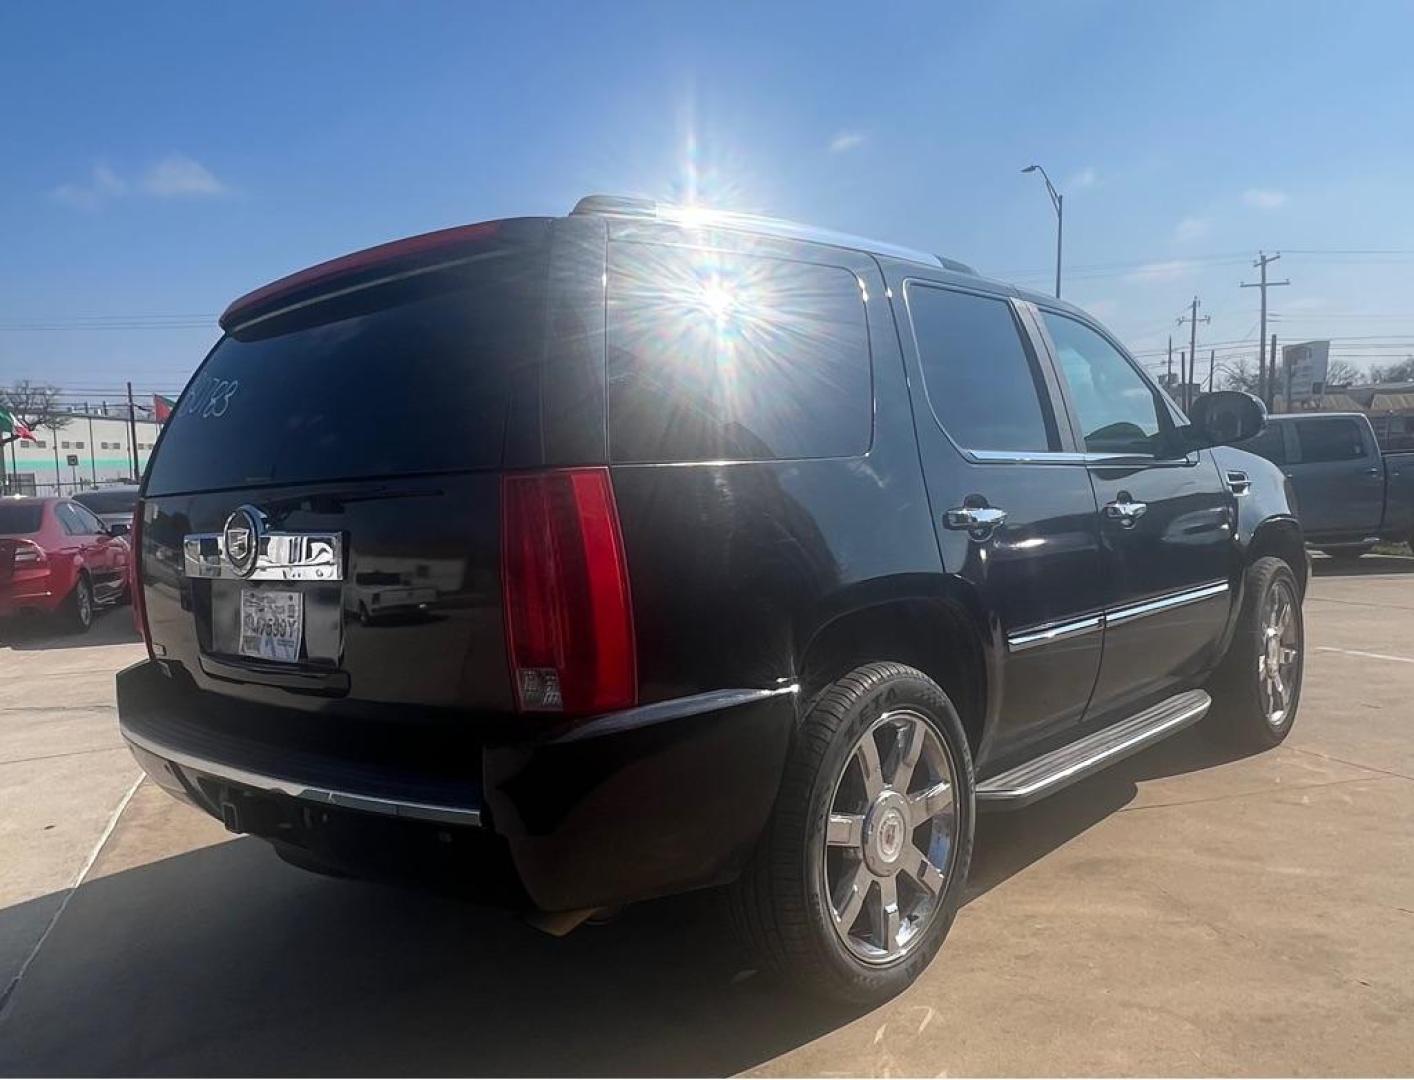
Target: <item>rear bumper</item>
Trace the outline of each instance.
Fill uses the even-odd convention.
[[[540,909],[553,911],[597,907],[663,895],[730,880],[748,857],[773,805],[795,717],[794,690],[721,690],[599,717],[555,738],[484,746],[477,775],[454,782],[255,743],[212,730],[199,716],[179,715],[158,663],[145,661],[118,674],[120,731],[149,777],[172,794],[225,821],[230,828],[309,849],[357,869],[382,862],[390,845],[417,848],[423,842],[444,863],[450,850],[473,861],[506,857],[521,892]],[[463,865],[468,879],[490,872],[491,866]]]
[[[52,588],[53,582],[51,575],[47,574],[39,577],[18,580],[0,584],[0,617],[7,617],[27,611],[51,612],[61,604],[63,596]]]

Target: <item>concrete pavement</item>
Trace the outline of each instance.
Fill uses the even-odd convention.
[[[748,969],[703,895],[640,906],[609,926],[585,928],[560,941],[446,898],[308,875],[282,865],[260,841],[230,838],[219,826],[143,784],[104,837],[137,774],[113,732],[111,672],[140,654],[121,611],[104,618],[90,639],[34,640],[0,652],[0,978],[7,980],[51,928],[0,1018],[0,1072],[202,1074],[268,1073],[687,1074],[1408,1074],[1414,1062],[1414,560],[1366,558],[1350,573],[1320,559],[1306,608],[1309,653],[1301,713],[1292,736],[1279,750],[1234,760],[1187,733],[1026,811],[981,818],[968,899],[940,956],[909,992],[865,1014],[791,995]]]

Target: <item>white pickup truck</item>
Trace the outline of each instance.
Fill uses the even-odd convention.
[[[1414,543],[1414,451],[1381,453],[1369,418],[1361,413],[1310,413],[1273,415],[1263,432],[1241,446],[1281,466],[1296,495],[1296,509],[1308,544],[1338,558],[1358,558],[1379,541]]]

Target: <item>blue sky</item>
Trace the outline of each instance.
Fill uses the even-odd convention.
[[[564,212],[585,192],[685,195],[947,253],[998,276],[1049,289],[1055,219],[1039,178],[1018,171],[1039,160],[1067,195],[1066,296],[1092,309],[1141,354],[1160,348],[1195,292],[1212,318],[1199,343],[1256,341],[1257,290],[1238,290],[1259,247],[1287,253],[1272,271],[1294,284],[1271,293],[1282,339],[1334,336],[1334,354],[1362,363],[1414,353],[1414,63],[1414,4],[1113,3],[1081,0],[1030,4],[809,5],[312,3],[7,5],[0,13],[0,88],[8,104],[0,179],[0,382],[36,376],[88,393],[132,380],[141,389],[177,390],[215,337],[215,316],[234,295],[306,264],[398,236],[496,216]]]

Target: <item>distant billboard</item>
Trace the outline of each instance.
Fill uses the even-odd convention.
[[[1328,372],[1330,340],[1316,340],[1282,347],[1282,370],[1290,390],[1290,399],[1294,402],[1319,397],[1325,392]]]

